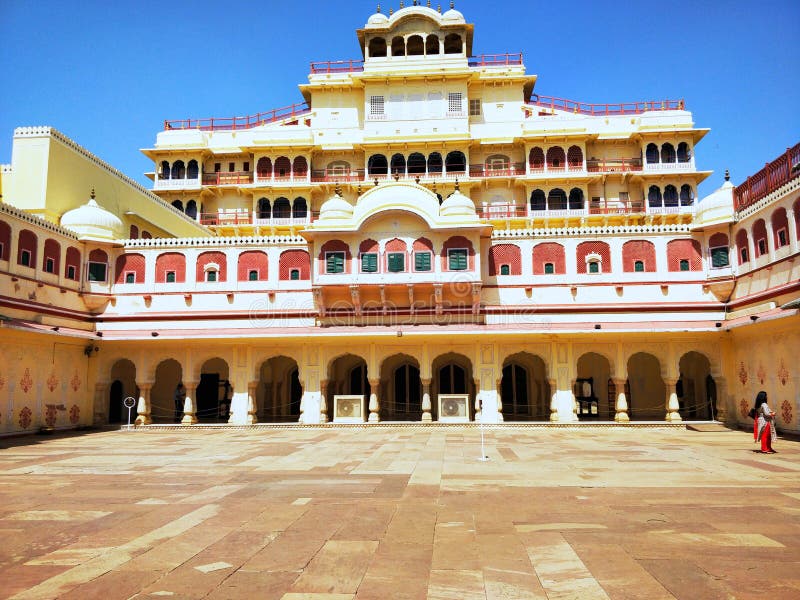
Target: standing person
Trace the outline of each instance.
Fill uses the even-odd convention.
[[[179,382],[174,393],[175,418],[176,422],[180,422],[183,414],[184,408],[184,402],[186,394],[186,389],[182,382]]]
[[[777,453],[772,447],[772,443],[776,440],[777,436],[774,423],[775,412],[771,410],[767,402],[767,395],[765,391],[760,391],[756,398],[757,437],[761,442],[761,453]]]

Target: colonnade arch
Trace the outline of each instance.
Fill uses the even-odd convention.
[[[664,419],[666,393],[667,387],[662,377],[661,364],[658,358],[648,352],[637,352],[628,358],[627,367],[627,387],[626,394],[630,419],[641,421],[659,421]]]
[[[177,360],[168,358],[157,363],[155,374],[150,392],[150,414],[154,422],[166,423],[178,421],[181,416],[176,414],[175,403],[175,393],[179,384],[183,382],[183,368]]]
[[[467,406],[469,420],[474,420],[475,412],[474,403],[476,395],[476,389],[471,360],[462,354],[453,352],[438,355],[433,361],[431,370],[432,376],[432,414],[435,421],[438,416],[438,395],[443,394],[467,394],[470,400]]]
[[[502,403],[502,413],[504,421],[545,421],[549,419],[550,409],[551,387],[547,377],[547,368],[543,358],[525,351],[508,356],[505,360],[502,367],[502,375],[500,385],[500,395]]]
[[[109,424],[123,423],[127,423],[127,410],[123,406],[124,399],[129,396],[138,399],[138,389],[136,383],[136,367],[133,362],[127,359],[120,359],[113,364],[110,371],[110,378],[111,384],[109,388],[108,409],[107,415]]]
[[[260,422],[296,422],[300,415],[300,407],[303,390],[299,378],[299,370],[297,360],[281,355],[264,360],[261,364],[258,371],[258,382],[255,392],[256,413]]]
[[[398,353],[388,357],[381,364],[380,420],[397,421],[422,421],[422,382],[420,376],[420,365],[417,359],[407,354]]]
[[[608,391],[616,391],[613,382],[609,385],[612,371],[609,359],[605,356],[596,352],[586,352],[579,357],[576,366],[576,376],[574,394],[578,403],[578,413],[579,419],[584,416],[595,417],[601,420],[613,420],[615,415],[615,397]]]

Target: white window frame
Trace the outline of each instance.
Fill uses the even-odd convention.
[[[780,229],[776,230],[775,234],[776,240],[776,244],[777,248],[781,248],[785,246],[789,245],[789,241],[788,232],[787,228],[781,227]],[[781,233],[784,233],[784,238],[783,243],[781,243]]]
[[[248,269],[248,276],[247,281],[259,281],[260,279],[260,269],[256,268],[252,268]],[[250,277],[252,273],[255,273],[255,277],[254,279]]]
[[[124,279],[124,283],[129,284],[133,283],[134,285],[136,282],[136,271],[132,271],[128,270],[123,272]],[[133,279],[132,283],[127,281],[129,275],[133,275]]]
[[[585,259],[586,267],[586,274],[598,275],[603,273],[603,263],[602,258],[599,254],[595,253],[591,253],[586,255]],[[598,265],[598,269],[597,273],[590,271],[590,263],[595,263]]]
[[[211,262],[204,265],[204,282],[211,283],[217,283],[220,281],[219,278],[220,268],[219,264]],[[209,280],[209,273],[214,272],[215,274],[213,282]]]
[[[165,283],[176,283],[177,281],[177,274],[175,270],[167,270],[164,275],[165,279],[164,280]],[[169,282],[169,276],[171,273],[173,277],[173,281]]]
[[[67,265],[66,278],[73,281],[77,280],[77,268],[73,265]],[[70,276],[70,269],[74,270],[73,271],[72,276]]]
[[[325,274],[329,274],[338,275],[347,273],[346,264],[347,259],[346,256],[346,252],[342,251],[326,251],[324,261],[325,259]],[[342,254],[342,272],[332,272],[328,271],[328,257],[333,254]]]
[[[19,264],[26,267],[33,268],[32,261],[32,252],[28,249],[22,249],[20,252],[20,259]],[[28,257],[24,260],[23,257]]]
[[[457,248],[448,248],[447,255],[447,270],[459,272],[464,271],[470,271],[469,262],[469,252],[468,248],[462,247]],[[464,269],[451,269],[451,254],[457,251],[463,251],[465,254],[466,264]]]

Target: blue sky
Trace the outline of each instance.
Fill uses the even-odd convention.
[[[149,185],[142,173],[154,167],[138,150],[153,145],[164,119],[245,115],[302,101],[296,84],[306,81],[310,61],[361,58],[355,33],[375,9],[373,2],[278,2],[246,3],[138,1],[134,3],[0,0],[0,64],[3,70],[0,97],[0,163],[10,162],[13,128],[26,125],[52,125],[129,176]],[[684,98],[697,126],[712,129],[695,151],[699,169],[716,171],[700,188],[701,198],[721,184],[726,167],[737,184],[800,139],[800,2],[789,0],[754,2],[586,2],[554,3],[507,0],[500,2],[460,0],[455,5],[475,27],[473,53],[523,52],[528,73],[538,74],[537,93],[596,103]],[[400,3],[382,3],[384,13]]]

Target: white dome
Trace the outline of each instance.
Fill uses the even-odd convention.
[[[440,214],[443,216],[460,216],[473,217],[476,215],[475,206],[472,200],[468,197],[464,195],[458,190],[457,190],[447,198],[446,198],[440,207]]]
[[[89,239],[103,241],[118,239],[123,237],[123,223],[116,215],[99,206],[92,197],[87,203],[63,214],[60,221],[61,225],[75,232],[82,239]]]
[[[697,204],[695,220],[700,225],[714,225],[733,221],[734,213],[733,192],[734,186],[730,181],[726,181],[723,185]]]
[[[387,16],[379,12],[370,16],[367,23],[369,25],[382,25],[388,22],[389,20]]]
[[[320,219],[350,219],[353,214],[354,208],[337,193],[321,205],[320,213]]]
[[[442,21],[450,23],[465,23],[465,19],[462,13],[452,8],[442,15]]]

